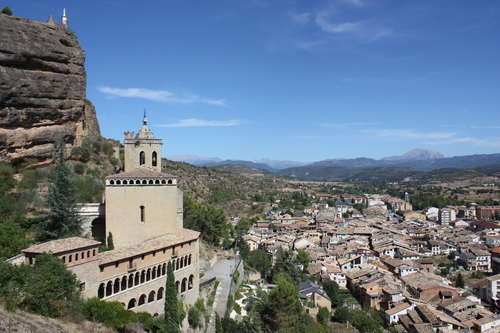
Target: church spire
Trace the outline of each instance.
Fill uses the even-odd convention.
[[[148,126],[147,125],[146,110],[145,108],[144,110],[143,124],[143,126],[144,125]]]

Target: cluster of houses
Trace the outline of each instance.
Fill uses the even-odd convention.
[[[326,194],[318,196],[319,203],[305,209],[305,216],[297,217],[270,212],[270,221],[258,221],[244,238],[252,250],[257,248],[265,250],[273,261],[280,247],[296,251],[303,250],[308,253],[311,261],[307,268],[309,274],[316,275],[319,279],[336,281],[341,288],[348,289],[360,304],[350,304],[378,311],[389,326],[393,325],[401,332],[419,333],[432,332],[500,332],[500,269],[500,225],[494,221],[476,220],[476,214],[484,207],[449,207],[441,209],[431,208],[421,212],[412,212],[410,203],[406,200],[378,195],[357,196],[345,195],[341,198],[333,198],[335,205],[331,207],[325,204]],[[472,271],[482,271],[488,277],[475,288],[456,288],[448,277],[457,275],[460,270],[465,277]],[[320,298],[323,302],[316,302],[318,306],[328,306],[328,296],[316,284],[304,294],[310,302]],[[442,274],[445,267],[438,266],[451,260],[456,262],[455,268],[451,267],[449,275]],[[363,203],[367,207],[360,212],[353,209],[354,203]],[[396,210],[405,211],[404,219],[393,218]],[[351,218],[342,218],[344,212],[350,212]],[[500,207],[495,206],[493,212]]]

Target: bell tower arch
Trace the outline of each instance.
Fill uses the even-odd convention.
[[[125,151],[125,171],[129,171],[142,166],[161,172],[162,140],[160,139],[155,139],[154,135],[150,130],[147,124],[146,111],[144,111],[143,124],[138,133],[134,137],[134,132],[126,131],[124,143]]]

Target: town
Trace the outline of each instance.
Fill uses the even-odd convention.
[[[323,193],[313,194],[314,205],[304,208],[304,216],[293,217],[280,211],[268,211],[270,220],[259,220],[244,238],[251,250],[262,249],[275,261],[279,248],[306,252],[311,259],[306,271],[322,281],[333,280],[343,289],[348,289],[357,301],[344,304],[350,308],[362,307],[379,312],[387,325],[394,325],[398,332],[453,332],[496,332],[500,331],[499,300],[497,293],[500,283],[500,226],[495,218],[500,212],[500,206],[452,206],[440,209],[431,207],[421,211],[412,211],[412,205],[406,200],[383,195],[372,194],[363,196],[346,194],[334,195]],[[314,288],[307,287],[300,291],[315,305],[316,312],[321,305],[331,309],[331,301],[319,284]],[[473,285],[464,284],[464,276],[479,277]],[[358,212],[354,206],[361,203],[367,207]],[[347,212],[351,212],[350,218],[341,217]],[[396,211],[404,211],[403,216],[396,215]]]

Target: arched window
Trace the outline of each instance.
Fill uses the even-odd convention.
[[[155,150],[152,154],[152,166],[157,166],[157,154]]]
[[[142,204],[140,207],[140,221],[144,223],[145,221],[145,208]]]
[[[150,281],[151,277],[151,269],[149,268],[146,273],[146,281]]]
[[[140,165],[144,165],[145,163],[145,152],[143,151],[141,151],[139,155],[139,163]]]
[[[140,185],[141,183],[141,181],[140,180],[137,180],[136,179],[135,184]],[[132,182],[132,181],[131,180],[131,182]]]
[[[160,181],[157,179],[155,182],[155,184],[160,184]]]
[[[116,280],[115,278],[114,284],[114,288],[113,293],[118,293],[120,290],[120,280],[118,277]]]
[[[163,298],[164,288],[162,287],[160,288],[159,289],[157,295],[157,300],[159,300]]]
[[[121,181],[119,180],[117,180],[116,183],[117,185],[121,185]],[[126,182],[126,181],[125,180],[125,182]]]
[[[134,285],[136,286],[140,284],[140,274],[138,271],[135,276],[135,281]]]
[[[139,299],[138,306],[140,306],[144,304],[145,304],[146,300],[146,295],[144,294],[142,295],[141,295]]]
[[[187,280],[185,277],[182,281],[181,288],[181,293],[185,292],[187,287]]]
[[[114,180],[110,180],[110,185],[114,185],[115,183],[115,181]]]
[[[142,184],[146,184],[145,185],[147,184],[147,180],[142,180]]]
[[[166,184],[166,180],[164,178],[161,182],[162,184]]]
[[[128,304],[127,309],[131,309],[135,307],[136,305],[136,298],[135,300],[134,298],[130,300]]]
[[[64,256],[62,257],[63,263],[66,263],[66,257]]]
[[[188,258],[188,265],[191,265],[192,261],[192,255],[190,254]]]
[[[105,295],[105,284],[103,283],[101,283],[98,289],[98,297],[102,299]]]
[[[112,283],[110,280],[107,284],[106,289],[106,296],[110,296],[112,293]]]
[[[173,182],[170,178],[168,181],[168,184],[172,184]]]
[[[155,299],[156,294],[155,291],[151,291],[149,294],[148,299],[148,303],[153,302]]]
[[[127,179],[126,181],[125,179],[123,182],[124,185],[127,185],[128,183]]]
[[[193,287],[194,279],[194,275],[190,275],[189,277],[188,286],[188,290],[191,290]]]
[[[148,184],[154,184],[154,182],[151,178],[151,180],[149,180]]]
[[[129,275],[128,282],[128,288],[132,288],[134,285],[134,275],[133,273]]]
[[[156,274],[157,270],[156,265],[154,268],[153,266],[152,273],[152,279],[155,279],[156,278]]]
[[[127,276],[124,276],[121,281],[121,289],[122,291],[127,289]]]

